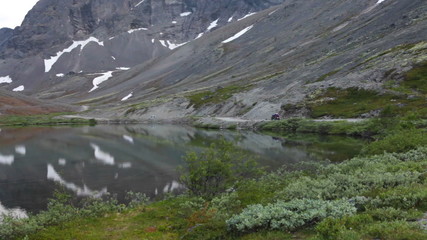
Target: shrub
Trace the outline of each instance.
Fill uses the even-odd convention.
[[[323,239],[329,239],[333,240],[338,239],[349,239],[342,236],[349,235],[349,231],[350,229],[354,230],[358,230],[362,229],[365,225],[374,223],[372,217],[366,214],[359,214],[352,216],[345,216],[341,218],[333,218],[329,217],[325,219],[316,226],[316,230],[319,236]],[[353,235],[360,237],[356,239],[361,239],[359,234],[353,232]]]
[[[233,231],[245,232],[259,229],[282,230],[291,231],[317,222],[328,217],[338,218],[346,215],[350,215],[356,212],[354,205],[345,200],[326,201],[322,200],[302,199],[297,199],[287,202],[279,202],[263,206],[258,204],[249,206],[241,213],[232,217],[226,221],[228,228]]]
[[[233,192],[229,193],[226,193],[216,197],[211,200],[210,205],[210,209],[217,211],[216,212],[216,217],[218,218],[222,218],[224,219],[230,217],[232,213],[239,209],[241,204],[240,200],[238,200],[238,196],[237,192]]]
[[[307,176],[300,176],[294,180],[282,190],[277,192],[276,196],[281,199],[288,200],[295,198],[308,198],[329,200],[339,198],[346,197],[350,198],[375,189],[383,189],[394,188],[398,186],[410,186],[411,184],[420,183],[424,181],[425,160],[427,159],[427,148],[423,147],[406,153],[400,153],[386,154],[368,157],[355,158],[336,165],[320,166],[315,174]]]
[[[48,226],[56,225],[76,219],[80,217],[99,217],[106,213],[115,211],[115,212],[124,210],[125,206],[118,203],[114,197],[108,197],[104,200],[95,198],[85,199],[81,208],[77,207],[71,204],[71,197],[67,194],[60,192],[55,192],[55,199],[50,199],[49,201],[47,210],[43,211],[36,215],[31,215],[27,218],[22,219],[18,219],[8,216],[4,217],[2,222],[0,225],[0,239],[11,239],[22,238],[41,230]]]
[[[290,185],[278,194],[281,199],[306,198],[321,199],[330,200],[339,198],[356,196],[375,188],[386,188],[393,187],[397,185],[407,185],[418,181],[420,173],[404,172],[389,173],[387,172],[382,174],[379,172],[360,172],[349,175],[350,174],[337,173],[327,176],[315,177],[317,178],[305,177],[301,178]]]
[[[131,191],[126,193],[125,199],[129,201],[129,202],[128,206],[132,208],[135,207],[143,205],[147,205],[147,204],[150,200],[150,198],[146,196],[147,195],[143,193],[133,192]]]
[[[199,154],[194,152],[188,153],[185,157],[185,161],[187,165],[187,171],[184,173],[182,166],[180,170],[182,173],[180,179],[183,184],[188,188],[191,194],[204,197],[209,199],[231,187],[236,181],[246,178],[255,177],[263,173],[262,169],[258,167],[257,162],[242,151],[237,149],[230,143],[223,139],[217,144],[212,144],[206,151]]]
[[[397,132],[382,139],[372,143],[366,146],[362,151],[365,155],[381,154],[385,152],[406,152],[410,150],[415,149],[420,146],[427,146],[427,134],[423,130],[415,129],[411,130],[402,130]]]
[[[350,216],[337,219],[328,218],[317,225],[316,229],[319,239],[326,239],[330,240],[341,239],[376,239],[393,240],[412,239],[410,240],[426,239],[427,233],[423,232],[416,224],[412,224],[402,220],[386,222],[376,222],[367,214],[360,214],[358,215]]]
[[[380,222],[373,224],[368,225],[364,230],[366,235],[373,239],[397,240],[407,239],[414,240],[422,240],[427,239],[427,233],[421,230],[419,226],[413,223],[409,223],[403,220],[396,220],[398,221],[386,222]]]
[[[374,220],[381,221],[406,220],[413,221],[418,219],[423,216],[423,213],[414,209],[410,209],[406,211],[404,210],[398,209],[391,207],[384,207],[386,208],[381,208],[369,210],[366,213],[372,216]]]
[[[398,209],[411,209],[416,207],[418,208],[427,209],[427,187],[419,184],[415,184],[411,186],[401,186],[379,193],[376,198],[371,200],[368,207],[373,208],[392,207]]]

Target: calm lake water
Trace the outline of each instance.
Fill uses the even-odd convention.
[[[128,126],[101,125],[93,127],[79,127],[3,128],[0,133],[0,213],[24,214],[26,210],[33,212],[46,208],[47,199],[51,197],[54,190],[61,186],[77,196],[101,196],[108,193],[117,194],[119,200],[123,200],[125,193],[129,191],[142,192],[151,197],[182,189],[178,181],[179,177],[176,171],[177,166],[182,165],[185,153],[189,151],[200,151],[222,137],[256,156],[261,164],[271,169],[276,169],[281,166],[307,161],[316,161],[328,159],[332,161],[340,161],[356,155],[364,144],[364,140],[344,137],[309,135],[282,136],[248,131],[211,131],[172,125],[134,125]]]

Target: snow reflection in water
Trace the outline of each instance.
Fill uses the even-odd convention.
[[[100,147],[98,145],[91,143],[91,147],[93,148],[95,152],[94,153],[96,159],[104,163],[105,164],[110,165],[114,165],[115,163],[115,159],[113,156],[106,152],[102,151]]]
[[[47,169],[47,179],[52,180],[60,184],[70,190],[74,192],[79,196],[84,196],[99,197],[106,194],[108,191],[107,192],[107,187],[102,188],[100,191],[94,191],[90,189],[85,185],[82,187],[80,187],[73,183],[66,182],[58,173],[51,164],[48,164]]]
[[[26,155],[26,147],[22,145],[19,145],[15,147],[15,149],[16,153],[20,154],[24,156]]]
[[[4,155],[0,153],[0,164],[7,165],[12,165],[14,161],[14,155]]]
[[[1,201],[0,203],[0,223],[1,223],[3,216],[3,215],[10,216],[14,218],[27,218],[28,216],[25,210],[24,210],[20,208],[15,208],[9,209],[2,205]]]

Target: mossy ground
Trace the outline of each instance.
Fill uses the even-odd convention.
[[[372,90],[368,90],[355,88],[342,89],[334,88],[329,88],[308,102],[307,106],[311,111],[311,117],[316,118],[327,116],[341,118],[356,118],[361,116],[362,114],[377,110],[380,111],[387,109],[392,114],[396,116],[403,116],[409,113],[417,112],[421,117],[427,117],[427,98],[424,96],[414,96],[410,97],[406,95],[397,95],[389,93],[379,93]]]
[[[50,114],[21,116],[23,115],[6,115],[0,117],[0,126],[26,126],[43,125],[47,126],[54,125],[95,125],[96,123],[95,119],[72,118],[62,118],[60,116],[74,114],[72,113],[54,113]]]
[[[403,116],[409,113],[416,113],[423,117],[427,118],[427,60],[416,65],[409,71],[405,73],[402,81],[389,81],[384,85],[394,92],[390,92],[380,93],[373,90],[369,90],[357,88],[349,88],[345,89],[333,88],[329,88],[319,94],[317,94],[307,101],[307,106],[311,111],[311,117],[316,118],[326,116],[344,118],[351,118],[358,117],[362,114],[377,110],[381,111],[385,109],[394,116]],[[386,73],[388,76],[390,73]]]
[[[427,61],[426,61],[417,65],[411,70],[406,73],[404,81],[402,82],[402,86],[406,87],[417,92],[426,96],[427,92]]]
[[[231,85],[232,86],[223,87],[219,87],[212,91],[206,91],[187,96],[187,97],[190,101],[190,106],[193,106],[194,108],[198,108],[204,105],[221,103],[224,102],[233,96],[233,94],[239,93],[244,91],[250,89],[251,85],[247,86]]]

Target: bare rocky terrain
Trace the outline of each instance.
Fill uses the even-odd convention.
[[[236,117],[249,120],[264,119],[276,111],[287,116],[305,116],[308,110],[301,106],[293,111],[285,111],[283,105],[301,105],[324,89],[357,87],[382,92],[386,91],[384,85],[390,79],[398,81],[412,67],[427,60],[427,2],[423,0],[378,0],[355,1],[348,0],[306,1],[291,0],[191,1],[172,0],[154,1],[99,1],[93,0],[77,1],[41,0],[27,16],[21,27],[14,29],[12,35],[8,29],[0,31],[0,77],[10,76],[12,83],[0,83],[0,88],[10,91],[22,85],[25,89],[19,93],[44,101],[90,107],[84,116],[114,119],[150,120],[154,118],[172,120],[192,116],[207,117],[211,116]]]

